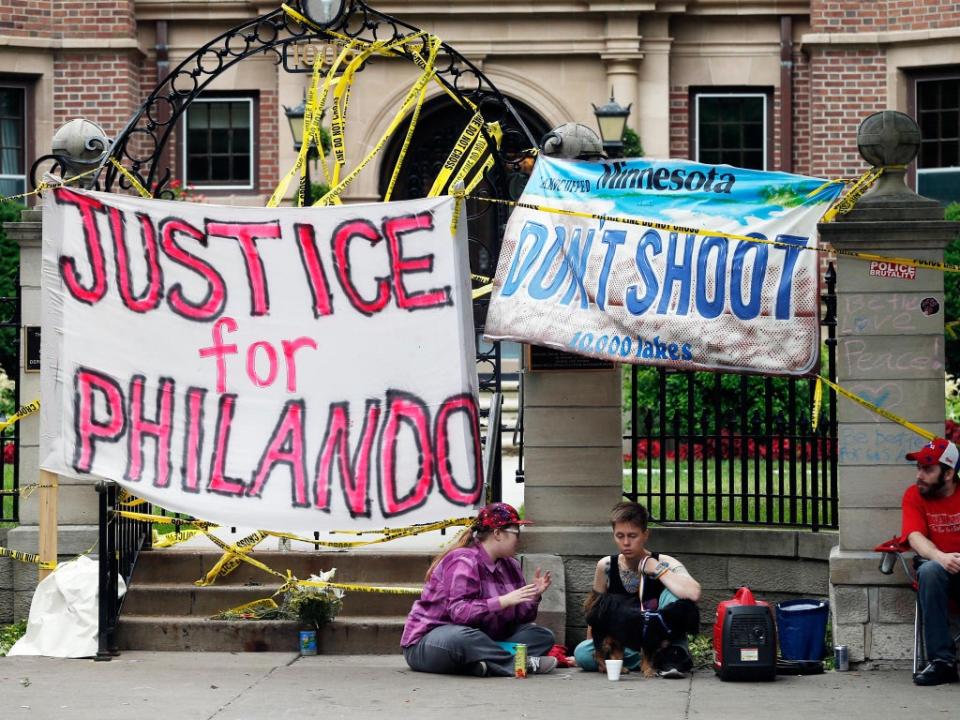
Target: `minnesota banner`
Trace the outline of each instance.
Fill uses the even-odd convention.
[[[43,307],[41,467],[57,473],[82,478],[107,478],[160,506],[222,524],[285,531],[373,528],[427,522],[470,513],[481,497],[483,480],[465,221],[451,238],[452,198],[324,208],[268,209],[196,205],[58,188],[48,193],[43,220]]]
[[[486,325],[487,338],[522,341],[619,362],[656,365],[687,369],[741,370],[778,374],[805,374],[815,365],[819,354],[818,267],[816,224],[842,187],[799,175],[699,164],[677,160],[570,161],[540,157],[521,199],[521,204],[605,217],[587,218],[518,206],[507,225]]]

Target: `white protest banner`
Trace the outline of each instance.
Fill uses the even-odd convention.
[[[159,506],[223,524],[286,531],[397,527],[470,514],[481,498],[483,477],[465,220],[451,238],[454,201],[449,198],[323,208],[242,208],[160,201],[60,188],[49,191],[43,215],[43,301],[41,468],[73,477],[110,479]]]
[[[628,222],[576,217],[525,207],[516,208],[507,226],[486,323],[487,338],[523,341],[613,361],[690,369],[741,370],[777,374],[806,374],[819,358],[818,281],[819,256],[816,248],[816,222],[841,190],[841,185],[801,176],[671,160],[571,161],[540,157],[520,201],[524,204],[624,219]],[[721,237],[717,233],[748,236],[774,244]]]

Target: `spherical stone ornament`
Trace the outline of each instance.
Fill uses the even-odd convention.
[[[51,143],[53,154],[65,157],[75,162],[84,163],[93,163],[100,159],[110,143],[101,127],[97,124],[91,121],[83,119],[74,119],[61,126],[54,135]]]
[[[887,110],[869,115],[860,125],[857,136],[858,148],[861,155],[871,166],[880,167],[909,164],[916,156],[920,148],[921,135],[919,127],[911,117],[899,111]]]
[[[587,126],[579,123],[571,122],[562,124],[549,132],[545,137],[543,143],[543,151],[545,155],[572,159],[579,158],[594,158],[603,156],[603,148],[602,143],[597,133]]]

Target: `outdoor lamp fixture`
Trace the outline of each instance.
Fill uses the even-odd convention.
[[[293,138],[295,152],[300,153],[304,141],[305,129],[305,99],[295,107],[283,107],[288,120]],[[312,142],[304,166],[304,172],[301,179],[301,186],[303,188],[304,206],[312,206],[312,187],[310,175],[310,159],[315,151]]]
[[[334,24],[346,11],[347,0],[300,0],[300,9],[307,17],[317,25],[325,28]]]
[[[284,106],[284,110],[288,120],[294,141],[294,148],[298,153],[301,149],[304,137],[305,100],[293,108]]]
[[[632,104],[624,108],[615,101],[613,90],[611,87],[611,94],[609,102],[599,107],[592,105],[596,117],[604,149],[609,157],[621,157],[623,148],[623,138],[628,118]]]

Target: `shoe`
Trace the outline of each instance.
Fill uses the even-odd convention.
[[[953,683],[958,681],[958,672],[955,664],[941,660],[934,660],[928,664],[924,670],[914,676],[913,680],[915,685],[922,686],[934,686],[949,683]]]
[[[658,671],[657,675],[662,678],[675,679],[682,679],[686,677],[686,674],[677,668],[669,668]]]
[[[527,670],[529,674],[544,674],[552,672],[557,667],[557,658],[550,656],[543,656],[539,657],[530,657],[527,661]]]
[[[476,662],[470,667],[469,674],[478,677],[486,677],[488,671],[486,662],[481,660]]]

